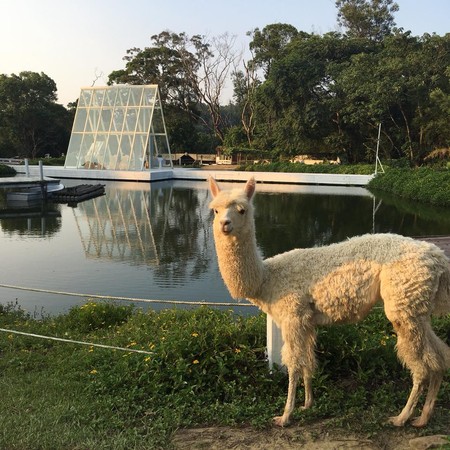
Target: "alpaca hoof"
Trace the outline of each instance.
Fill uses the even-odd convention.
[[[290,423],[289,419],[287,419],[283,416],[277,416],[272,419],[273,424],[279,427],[285,427],[289,425]]]
[[[411,425],[417,428],[421,428],[426,426],[427,425],[427,421],[426,420],[421,418],[422,417],[418,417],[411,421]]]
[[[400,418],[400,416],[393,416],[388,419],[388,423],[397,427],[399,427],[404,426],[405,422],[405,421]]]

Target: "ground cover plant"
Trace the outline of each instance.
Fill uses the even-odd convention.
[[[238,316],[231,312],[205,308],[185,310],[144,311],[127,306],[88,302],[84,306],[73,308],[68,314],[56,317],[32,318],[14,305],[0,307],[0,328],[124,347],[130,352],[57,342],[4,332],[0,333],[0,387],[2,391],[0,406],[0,448],[17,449],[127,449],[170,448],[172,433],[179,428],[200,425],[249,425],[261,429],[270,426],[270,419],[284,405],[287,376],[280,370],[268,371],[265,355],[265,315]],[[363,323],[356,325],[320,329],[318,340],[319,369],[314,381],[317,404],[306,412],[295,410],[295,422],[307,425],[327,418],[328,426],[372,436],[382,435],[392,429],[383,422],[400,407],[410,387],[409,375],[399,364],[394,354],[395,336],[381,309],[376,309]],[[442,387],[433,419],[425,430],[410,430],[417,435],[434,433],[449,434],[450,384],[447,377]],[[439,335],[448,341],[450,334],[450,316],[434,321]],[[131,353],[132,349],[146,350],[152,354]]]
[[[450,170],[444,168],[439,169],[428,167],[423,167],[412,169],[388,168],[385,173],[380,173],[369,182],[368,187],[370,190],[388,192],[400,197],[429,203],[442,206],[450,206]]]

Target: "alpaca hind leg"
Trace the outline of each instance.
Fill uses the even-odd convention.
[[[426,426],[432,414],[439,389],[443,379],[443,375],[440,373],[432,375],[429,384],[427,396],[422,411],[421,415],[412,421],[412,425],[415,427],[422,427]]]
[[[288,393],[287,399],[284,410],[283,415],[281,416],[274,417],[273,422],[276,425],[282,427],[286,426],[290,424],[290,418],[295,406],[296,391],[300,375],[300,369],[296,367],[288,367],[289,380]]]
[[[389,418],[389,423],[395,426],[403,426],[411,416],[413,413],[424,387],[424,381],[414,379],[412,389],[409,397],[407,402],[405,406],[399,415]]]
[[[301,408],[305,410],[309,408],[313,405],[313,400],[312,379],[312,373],[308,368],[304,367],[303,370],[304,389],[305,397],[305,402],[303,407]]]

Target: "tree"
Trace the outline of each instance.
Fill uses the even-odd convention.
[[[34,158],[49,153],[55,156],[66,150],[70,134],[72,115],[61,105],[56,104],[56,84],[52,79],[43,73],[27,72],[22,72],[18,75],[0,75],[0,153],[6,155],[17,155]]]
[[[277,23],[265,26],[261,31],[257,28],[246,34],[252,37],[249,47],[253,54],[252,64],[255,69],[259,68],[263,70],[265,78],[268,76],[273,62],[281,56],[280,54],[283,50],[299,33],[295,27],[288,24]]]
[[[336,6],[338,9],[338,24],[346,28],[348,37],[366,38],[376,41],[380,41],[394,30],[395,24],[393,14],[399,10],[398,4],[391,0],[336,0]]]
[[[109,83],[118,83],[145,84],[150,83],[159,84],[163,100],[187,112],[197,124],[201,124],[212,132],[219,141],[223,143],[224,131],[226,124],[221,113],[220,100],[231,69],[237,64],[240,57],[234,50],[235,37],[231,37],[226,34],[208,39],[204,36],[196,35],[190,37],[185,33],[177,34],[169,31],[165,31],[157,35],[152,36],[153,46],[143,50],[136,48],[128,50],[128,55],[124,58],[127,62],[126,69],[112,72],[109,77]],[[208,112],[207,118],[203,113],[201,105],[205,105]]]

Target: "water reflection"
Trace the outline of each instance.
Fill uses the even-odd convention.
[[[206,190],[195,190],[189,187],[174,188],[173,184],[166,181],[148,189],[138,188],[131,190],[123,189],[123,185],[110,184],[107,189],[107,195],[80,204],[73,212],[86,257],[125,262],[131,265],[152,265],[156,279],[164,279],[165,283],[175,279],[197,278],[208,269],[211,259],[211,228],[207,219],[209,212],[207,207],[208,197]]]
[[[0,226],[2,231],[11,236],[16,235],[21,235],[50,236],[59,232],[61,227],[61,215],[59,205],[50,204],[40,201],[28,207],[24,207],[18,208],[8,204],[6,200],[6,191],[0,188]]]

